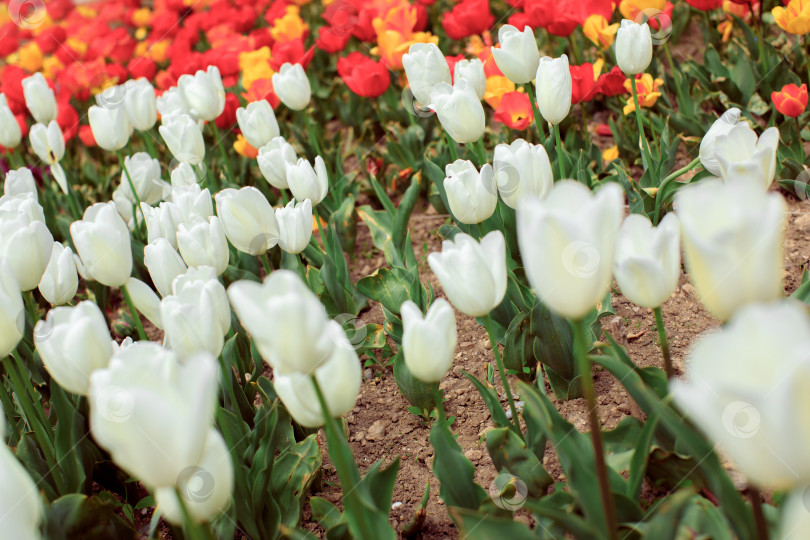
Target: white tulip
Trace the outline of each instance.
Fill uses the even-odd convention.
[[[186,288],[181,294],[166,296],[160,302],[160,312],[164,330],[166,347],[174,351],[178,356],[182,360],[200,351],[206,351],[217,357],[221,353],[224,343],[224,333],[216,313],[213,296],[202,291]]]
[[[614,266],[614,276],[623,293],[631,302],[647,308],[658,308],[675,291],[680,273],[680,244],[679,221],[674,213],[668,213],[655,229],[646,215],[632,214],[625,219],[619,231],[616,246]]]
[[[6,258],[21,290],[26,291],[36,288],[46,269],[50,260],[53,243],[53,237],[46,225],[43,212],[35,197],[29,194],[0,197],[0,257]]]
[[[431,93],[434,87],[440,83],[451,84],[451,74],[446,59],[436,44],[430,43],[415,43],[410,46],[408,53],[402,56],[402,62],[411,92],[419,103],[426,105],[431,102]]]
[[[177,243],[176,236],[177,226],[182,220],[180,209],[172,202],[163,202],[157,207],[152,207],[145,203],[141,203],[141,212],[147,227],[147,243],[152,244],[161,238],[166,239],[173,248],[177,249]]]
[[[201,295],[206,295],[210,297],[210,301],[223,334],[227,334],[231,327],[231,310],[226,291],[224,287],[217,278],[216,271],[212,267],[202,266],[195,268],[190,268],[184,273],[176,277],[172,284],[172,291],[173,295],[184,298],[189,294],[195,298]]]
[[[455,219],[464,224],[477,224],[491,217],[495,211],[497,204],[497,190],[493,170],[491,164],[484,164],[479,173],[472,162],[468,160],[458,160],[453,163],[447,165],[445,169],[446,178],[444,184],[450,209]]]
[[[249,185],[238,190],[230,188],[220,191],[215,197],[217,209],[217,214],[222,223],[227,238],[237,250],[256,256],[263,254],[277,244],[279,235],[278,226],[273,209],[263,194],[256,188]]]
[[[170,177],[172,188],[177,188],[196,185],[200,184],[198,178],[203,178],[205,175],[205,165],[203,161],[195,167],[185,162],[181,162],[170,172]]]
[[[41,72],[38,72],[22,80],[22,88],[26,105],[37,123],[47,124],[57,119],[58,110],[57,103],[53,89],[51,88]]]
[[[484,70],[484,65],[480,59],[476,58],[472,60],[465,59],[457,61],[454,67],[454,83],[462,79],[466,80],[474,90],[479,99],[483,99],[486,89],[486,76]]]
[[[810,486],[806,485],[794,489],[780,506],[781,514],[778,540],[804,540],[810,537],[810,509],[807,502],[810,491]]]
[[[137,131],[146,131],[152,128],[156,122],[157,118],[157,112],[156,97],[154,88],[148,80],[144,78],[140,78],[135,80],[129,80],[124,84],[125,91],[124,106],[131,124]]]
[[[189,116],[185,114],[176,114],[163,118],[159,131],[173,156],[180,161],[195,165],[199,164],[205,158],[205,145],[201,129],[197,123]]]
[[[356,352],[339,323],[335,321],[329,321],[325,329],[329,340],[333,345],[333,350],[327,360],[313,371],[324,396],[330,417],[339,417],[353,409],[360,389],[362,379],[361,366]],[[317,427],[324,424],[323,414],[309,373],[297,371],[285,372],[281,370],[275,372],[274,388],[295,421],[306,427]]]
[[[313,206],[317,205],[325,198],[329,187],[327,170],[324,162],[321,156],[316,156],[314,169],[311,163],[304,158],[299,158],[298,162],[294,165],[289,163],[285,163],[286,171],[286,178],[291,192],[296,199],[302,201],[306,199],[311,200]]]
[[[241,107],[236,110],[236,116],[239,127],[249,144],[258,149],[269,143],[269,142],[280,134],[278,123],[276,117],[272,108],[267,100],[259,100],[248,104],[246,108]]]
[[[735,311],[744,304],[778,299],[783,296],[782,275],[782,252],[786,206],[782,197],[777,193],[763,194],[761,186],[747,183],[725,183],[718,179],[705,179],[679,191],[675,198],[675,208],[681,223],[681,234],[688,275],[706,309],[721,320],[728,320]]]
[[[767,128],[758,139],[756,133],[745,123],[740,123],[732,128],[728,133],[715,137],[713,157],[717,160],[720,171],[720,176],[727,181],[740,182],[749,182],[767,189],[774,180],[777,160],[777,150],[779,143],[779,131],[777,127]]]
[[[555,125],[559,125],[567,116],[570,110],[572,98],[572,80],[567,56],[564,54],[558,58],[544,57],[540,59],[536,74],[536,89],[538,110],[545,120]]]
[[[208,188],[203,189],[197,184],[193,184],[185,187],[175,188],[171,191],[171,201],[178,213],[179,217],[178,223],[189,223],[197,218],[201,218],[206,219],[214,215],[212,198]]]
[[[284,373],[298,372],[307,375],[328,360],[335,346],[327,331],[329,321],[325,308],[316,295],[310,291],[298,275],[288,270],[276,270],[269,275],[262,284],[244,280],[236,282],[229,287],[228,294],[232,306],[242,325],[252,337],[265,361],[274,368]]]
[[[154,204],[163,198],[170,190],[170,185],[161,179],[161,169],[160,162],[144,152],[138,152],[131,156],[126,156],[124,160],[126,171],[122,170],[119,188],[121,195],[132,203],[136,202],[132,190],[133,186],[140,201],[150,205]]]
[[[195,218],[191,223],[182,223],[178,226],[177,237],[178,248],[185,262],[189,267],[210,266],[216,270],[217,275],[221,275],[228,266],[229,256],[227,241],[221,221],[218,217],[211,217],[207,219]]]
[[[41,539],[40,525],[44,517],[43,506],[39,489],[19,460],[5,444],[0,444],[0,506],[0,528],[5,538],[20,540],[37,540]],[[0,404],[0,438],[5,439],[5,414]]]
[[[80,395],[87,395],[90,382],[90,376],[95,370],[106,368],[113,354],[112,339],[104,317],[98,306],[93,301],[83,301],[72,307],[55,307],[48,312],[45,319],[39,321],[34,329],[34,343],[45,367],[56,382],[67,391]]]
[[[443,299],[437,299],[430,307],[424,317],[415,302],[409,300],[402,304],[401,309],[403,324],[402,348],[406,365],[413,376],[425,383],[438,383],[448,371],[454,358],[457,339],[455,315],[451,306]]]
[[[177,87],[184,102],[186,109],[193,118],[206,121],[213,121],[224,112],[225,102],[225,92],[219,70],[216,66],[208,66],[207,71],[198,70],[195,75],[185,74],[179,77]]]
[[[93,136],[98,146],[105,150],[113,152],[120,150],[129,143],[130,129],[129,118],[125,109],[121,107],[117,107],[107,108],[94,105],[89,108],[88,113],[89,121],[93,134]]]
[[[444,83],[437,83],[430,94],[430,108],[435,111],[442,126],[457,143],[471,143],[477,141],[483,136],[486,125],[484,109],[474,90],[465,79],[460,79],[454,87]]]
[[[301,253],[309,244],[312,234],[312,224],[313,216],[311,200],[307,199],[298,203],[294,198],[284,207],[275,209],[275,215],[278,226],[278,242],[282,250],[288,253],[295,254]]]
[[[42,161],[49,165],[57,164],[64,157],[65,149],[65,141],[60,127],[54,120],[46,125],[41,123],[34,124],[29,131],[29,140],[33,150]]]
[[[287,164],[295,165],[298,159],[294,149],[284,138],[279,136],[272,139],[265,145],[259,148],[258,153],[257,160],[261,173],[270,185],[279,189],[288,189],[288,184],[286,170]]]
[[[178,115],[189,115],[190,113],[178,88],[174,86],[163,92],[160,96],[156,98],[156,107],[163,121],[171,116]]]
[[[502,25],[498,32],[498,40],[500,47],[491,47],[494,61],[499,69],[508,79],[517,84],[529,83],[535,76],[540,58],[538,47],[533,31],[529,26],[525,26],[522,32],[512,25]]]
[[[115,462],[150,488],[175,486],[188,467],[197,466],[201,462],[215,409],[219,386],[217,360],[208,353],[201,353],[186,359],[181,365],[174,354],[151,342],[139,342],[114,355],[107,368],[94,371],[91,377],[89,395],[91,431],[96,442],[110,454]]]
[[[65,247],[59,242],[54,242],[48,264],[38,285],[39,291],[48,302],[54,305],[62,305],[68,303],[75,295],[78,289],[78,275],[73,253],[70,247]]]
[[[37,187],[32,173],[30,169],[26,167],[10,171],[6,174],[4,182],[4,195],[9,196],[13,196],[25,194],[32,194],[36,199],[38,192]]]
[[[541,144],[533,145],[522,139],[517,139],[510,144],[500,144],[495,147],[494,154],[494,167],[499,193],[505,204],[512,208],[517,208],[519,201],[530,195],[543,199],[550,191],[554,183],[552,170],[549,158],[545,149]]]
[[[721,176],[721,168],[716,156],[716,141],[719,136],[726,135],[736,126],[740,124],[745,124],[745,120],[741,120],[741,111],[737,108],[731,108],[715,121],[702,139],[699,150],[699,154],[700,160],[704,168],[716,176]]]
[[[650,64],[652,57],[652,39],[648,23],[639,24],[624,18],[616,35],[615,44],[615,51],[617,63],[624,74],[630,76],[644,72]]]
[[[774,303],[749,305],[743,308],[720,330],[700,338],[694,345],[689,355],[685,380],[672,379],[670,389],[675,402],[685,411],[692,421],[708,435],[755,485],[770,489],[786,489],[810,482],[810,463],[806,458],[806,450],[810,442],[810,410],[805,404],[810,390],[810,321],[805,306],[789,300]]]
[[[113,202],[94,204],[86,209],[82,220],[73,222],[70,226],[70,231],[73,242],[85,270],[94,280],[110,287],[120,287],[128,280],[132,271],[132,255],[129,229],[119,214]]]
[[[0,146],[8,148],[14,148],[20,144],[22,136],[21,128],[14,114],[8,106],[6,96],[0,92]]]
[[[275,93],[285,106],[294,110],[303,110],[309,105],[311,97],[311,86],[302,66],[298,64],[284,63],[278,72],[272,75],[272,81],[273,89]]]
[[[172,282],[177,276],[185,273],[187,268],[183,260],[177,251],[166,238],[158,238],[144,247],[144,264],[147,268],[153,282],[161,297],[165,297],[172,294]]]
[[[212,427],[207,437],[200,462],[195,466],[188,468],[173,487],[160,487],[155,492],[155,501],[165,519],[176,526],[184,525],[184,516],[177,499],[177,490],[183,498],[183,504],[192,520],[196,522],[203,522],[212,520],[228,507],[231,502],[234,482],[234,474],[230,451],[221,434]]]
[[[570,180],[564,180],[556,183],[547,197],[542,200],[532,196],[520,200],[517,211],[517,230],[520,251],[528,280],[540,298],[552,311],[573,320],[582,319],[606,295],[611,282],[616,239],[623,213],[624,194],[618,184],[609,183],[594,194],[583,184]]]
[[[8,263],[4,258],[0,257],[0,354],[4,357],[10,354],[16,347],[23,336],[25,325],[25,316],[22,295],[16,279]]]
[[[502,231],[496,230],[489,233],[481,239],[480,243],[466,233],[457,233],[452,240],[445,240],[442,244],[442,251],[430,253],[428,257],[429,266],[440,282],[450,301],[456,309],[472,317],[486,316],[503,301],[507,286],[505,241]]]

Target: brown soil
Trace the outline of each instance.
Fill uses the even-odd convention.
[[[363,472],[381,458],[386,466],[398,455],[402,461],[394,492],[391,522],[399,531],[411,520],[429,481],[431,488],[426,520],[420,537],[426,539],[457,537],[456,531],[438,494],[439,483],[432,471],[433,452],[428,440],[430,425],[407,411],[408,403],[399,393],[390,367],[376,370],[375,377],[364,381],[356,406],[346,417],[350,431],[350,442],[356,461]],[[439,385],[445,393],[447,414],[457,416],[452,428],[465,454],[476,467],[475,480],[486,488],[497,475],[483,443],[485,433],[492,425],[486,406],[473,386],[461,373],[463,369],[484,380],[486,365],[493,357],[486,332],[473,318],[457,313],[458,345],[454,366]],[[663,307],[674,364],[678,373],[683,373],[685,357],[696,336],[719,325],[699,304],[694,288],[682,274],[678,289]],[[626,343],[630,355],[639,366],[661,366],[661,360],[654,318],[651,311],[633,305],[620,294],[614,294],[613,301],[616,317],[605,319],[603,327],[616,339]],[[785,247],[785,289],[788,294],[799,285],[803,268],[809,260],[801,254],[810,253],[810,206],[787,195],[789,211]],[[410,224],[415,251],[421,258],[420,270],[423,280],[429,280],[439,296],[443,296],[440,285],[426,263],[425,253],[441,249],[437,229],[448,217],[435,214],[431,208],[421,207],[415,212]],[[607,372],[595,371],[595,381],[602,424],[607,429],[614,428],[624,416],[632,414],[634,406],[621,385]],[[353,267],[353,278],[362,277],[385,265],[382,254],[373,248],[367,228],[361,222]],[[553,400],[563,416],[581,431],[585,431],[587,422],[584,400],[577,399],[565,402]],[[341,495],[335,470],[324,452],[325,492],[319,494],[339,505]],[[550,444],[543,463],[556,482],[562,479],[562,472]],[[360,318],[369,323],[381,323],[383,319],[380,305],[373,305]],[[310,512],[305,509],[305,527],[321,532],[316,523],[306,523]],[[321,433],[322,449],[326,443]]]

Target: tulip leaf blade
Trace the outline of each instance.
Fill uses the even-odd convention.
[[[475,470],[472,464],[463,454],[461,448],[449,428],[447,421],[435,421],[430,432],[429,439],[435,454],[433,466],[433,470],[440,482],[440,496],[448,507],[460,507],[475,511],[479,509],[481,505],[488,497],[484,489],[474,481],[474,474]]]
[[[498,428],[507,427],[515,427],[508,419],[493,388],[486,386],[473,375],[466,371],[462,371],[463,375],[469,379],[476,388],[481,396],[490,412],[493,421]]]
[[[489,454],[497,471],[501,472],[506,471],[520,479],[527,486],[528,496],[538,498],[544,495],[548,486],[553,482],[551,478],[534,452],[529,449],[524,441],[510,427],[501,427],[489,430],[486,435],[486,445]]]

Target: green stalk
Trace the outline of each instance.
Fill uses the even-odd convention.
[[[68,204],[72,218],[75,220],[82,220],[83,212],[80,205],[77,200],[73,186],[71,185],[70,178],[67,173],[63,168],[67,187],[67,194]],[[58,189],[55,190],[58,194]],[[53,173],[51,173],[52,177]]]
[[[149,154],[153,159],[158,159],[158,154],[156,149],[152,140],[151,130],[141,132],[141,135],[146,147]]]
[[[531,82],[523,84],[525,89],[526,89],[529,96],[532,109],[533,113],[534,121],[535,125],[540,136],[541,143],[545,138],[545,134],[542,126],[541,117],[538,109],[534,92]]]
[[[498,345],[495,339],[494,330],[492,326],[492,319],[488,313],[484,318],[485,325],[490,341],[492,350],[496,360],[496,363],[508,402],[512,416],[512,422],[516,429],[518,434],[522,434],[519,426],[519,422],[512,392],[498,347]]]
[[[183,532],[187,540],[210,540],[212,537],[208,528],[194,522],[190,515],[189,511],[181,494],[179,488],[175,487],[175,492],[181,511],[183,518]]]
[[[586,337],[588,331],[587,324],[583,318],[573,322],[575,356],[578,375],[580,379],[588,413],[592,443],[595,459],[595,465],[607,528],[608,538],[612,540],[617,540],[617,523],[614,503],[611,493],[605,460],[595,392],[591,369],[591,362],[588,356],[590,345]]]
[[[458,158],[455,146],[455,141],[450,137],[449,133],[445,131],[445,135],[446,141],[450,151],[451,157],[452,162],[455,162]]]
[[[554,130],[558,152],[557,158],[560,177],[558,178],[561,180],[565,178],[565,171],[563,162],[562,157],[564,153],[564,147],[561,141],[560,129],[560,125],[552,125],[552,129]]]
[[[12,151],[9,153],[11,156],[10,161],[15,161],[15,168],[19,169],[20,168],[26,167],[25,163],[20,152],[16,151]]]
[[[235,182],[235,177],[232,170],[230,161],[227,155],[226,149],[222,143],[222,138],[218,127],[217,126],[215,120],[209,123],[211,124],[215,139],[215,144],[219,150],[227,175],[227,179],[231,182]]]
[[[125,161],[120,151],[116,151],[115,153],[124,172],[132,194],[135,200],[136,208],[140,209],[141,202],[127,167],[126,166]],[[137,212],[133,210],[133,218],[135,226],[135,231],[140,233],[141,229],[138,217]]]
[[[643,114],[640,107],[638,97],[635,75],[631,75],[630,78],[635,109],[634,113],[636,118],[640,137],[642,141],[642,152],[645,153],[646,161],[644,168],[646,170],[652,166],[652,158],[649,146],[644,131],[643,118]]]
[[[16,424],[13,419],[11,412],[17,410],[10,395],[6,389],[2,379],[0,379],[0,403],[2,406],[8,420],[8,423],[11,427],[15,440],[19,441],[20,437],[20,434]],[[4,438],[3,442],[6,442]]]
[[[487,154],[485,149],[483,139],[483,135],[477,142],[476,140],[475,146],[477,157],[479,161],[479,168],[484,166],[487,162]]]
[[[315,130],[310,117],[305,111],[300,113],[304,115],[307,132],[310,144],[315,151],[317,155],[324,156],[321,146],[315,133]]]
[[[656,227],[659,221],[660,210],[660,206],[663,200],[659,195],[663,196],[663,192],[666,186],[671,182],[692,169],[700,163],[700,158],[698,157],[684,167],[675,171],[669,175],[659,184],[655,199],[655,207],[653,223]]]
[[[266,276],[269,276],[272,271],[272,266],[270,263],[267,252],[262,256],[258,256],[259,259],[263,266]]]
[[[663,358],[666,375],[668,380],[674,376],[674,371],[671,359],[670,354],[666,330],[662,315],[661,306],[654,308],[655,319],[659,337],[661,351]]]
[[[441,422],[445,422],[445,414],[443,406],[443,402],[444,398],[443,393],[439,387],[438,381],[435,385],[429,385],[434,393],[434,399],[436,407],[437,415],[437,420]]]
[[[137,331],[139,336],[139,339],[143,341],[148,341],[148,337],[147,337],[141,322],[140,315],[136,309],[133,303],[130,295],[127,289],[126,285],[121,285],[120,290],[121,288],[122,293],[127,304],[131,314],[136,324]]]

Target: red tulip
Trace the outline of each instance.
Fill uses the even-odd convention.
[[[390,85],[390,75],[386,66],[380,62],[375,61],[359,52],[353,52],[346,57],[338,59],[337,70],[339,75],[353,92],[363,97],[375,98],[384,93]]]
[[[488,0],[463,0],[456,4],[451,11],[444,14],[442,20],[442,24],[449,37],[456,40],[482,33],[490,28],[496,20],[490,11]]]
[[[772,92],[771,98],[777,110],[786,116],[791,117],[797,117],[803,113],[806,108],[808,101],[808,97],[807,84],[802,84],[801,88],[794,84],[789,84],[782,87],[779,92]]]
[[[533,121],[533,115],[530,100],[526,93],[516,92],[508,92],[503,95],[493,117],[496,120],[503,123],[509,127],[516,130],[525,130]]]

